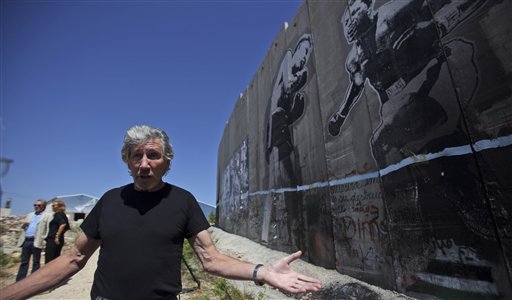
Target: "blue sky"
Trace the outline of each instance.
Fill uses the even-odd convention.
[[[217,151],[224,128],[239,94],[245,90],[265,56],[274,38],[285,22],[290,22],[300,5],[300,1],[47,1],[1,0],[1,50],[0,157],[14,160],[8,172],[1,180],[3,206],[7,197],[12,198],[12,214],[24,214],[31,211],[33,201],[38,198],[50,199],[56,196],[83,193],[100,197],[106,190],[131,182],[127,169],[120,157],[121,144],[126,129],[135,124],[147,124],[164,129],[170,136],[175,152],[171,170],[164,180],[190,190],[201,202],[216,204]]]

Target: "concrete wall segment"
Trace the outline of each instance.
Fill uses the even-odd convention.
[[[510,173],[512,142],[510,59],[505,55],[511,44],[511,19],[503,12],[512,7],[510,1],[463,0],[443,1],[417,0],[389,1],[356,0],[352,1],[304,1],[287,27],[281,28],[243,96],[238,100],[219,146],[218,223],[226,229],[282,251],[303,250],[307,260],[382,286],[405,292],[427,293],[440,298],[512,297],[511,260],[512,179]]]

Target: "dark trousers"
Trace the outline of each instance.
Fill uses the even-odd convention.
[[[22,246],[21,262],[17,276],[15,281],[18,281],[26,277],[28,272],[30,258],[32,255],[32,273],[39,269],[40,265],[41,249],[34,247],[34,239],[25,239],[25,240]]]
[[[45,264],[50,262],[52,260],[60,256],[62,248],[64,243],[64,239],[62,237],[59,241],[60,243],[58,246],[55,242],[54,238],[48,238],[46,239],[45,258]]]

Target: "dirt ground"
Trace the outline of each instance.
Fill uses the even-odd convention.
[[[379,288],[334,271],[315,266],[300,260],[292,263],[292,268],[309,276],[317,278],[322,282],[323,288],[321,293],[296,295],[286,295],[266,285],[259,287],[252,282],[228,280],[228,282],[243,292],[251,295],[255,299],[323,299],[373,299],[377,300],[396,299],[413,299],[407,296],[392,291]],[[227,233],[217,228],[213,227],[209,231],[219,251],[248,262],[268,264],[287,255],[288,254],[269,249],[248,239]],[[89,292],[92,284],[94,272],[99,251],[96,251],[82,271],[76,274],[65,283],[51,291],[36,296],[30,299],[46,299],[50,300],[63,299],[89,299]],[[214,277],[205,273],[193,271],[198,276],[201,283],[201,289],[180,295],[180,299],[184,300],[205,299],[220,299],[212,292]],[[13,282],[17,271],[17,265],[3,271],[1,287]],[[183,267],[183,285],[184,289],[196,287],[197,285],[189,274],[187,268]],[[192,269],[198,268],[192,261]]]

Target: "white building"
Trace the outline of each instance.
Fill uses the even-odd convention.
[[[70,221],[77,221],[85,218],[86,215],[90,212],[100,198],[84,194],[76,194],[74,195],[68,195],[58,196],[49,201],[50,202],[54,200],[60,200],[64,202],[66,206],[66,214]],[[48,205],[46,209],[51,211],[51,205]]]

